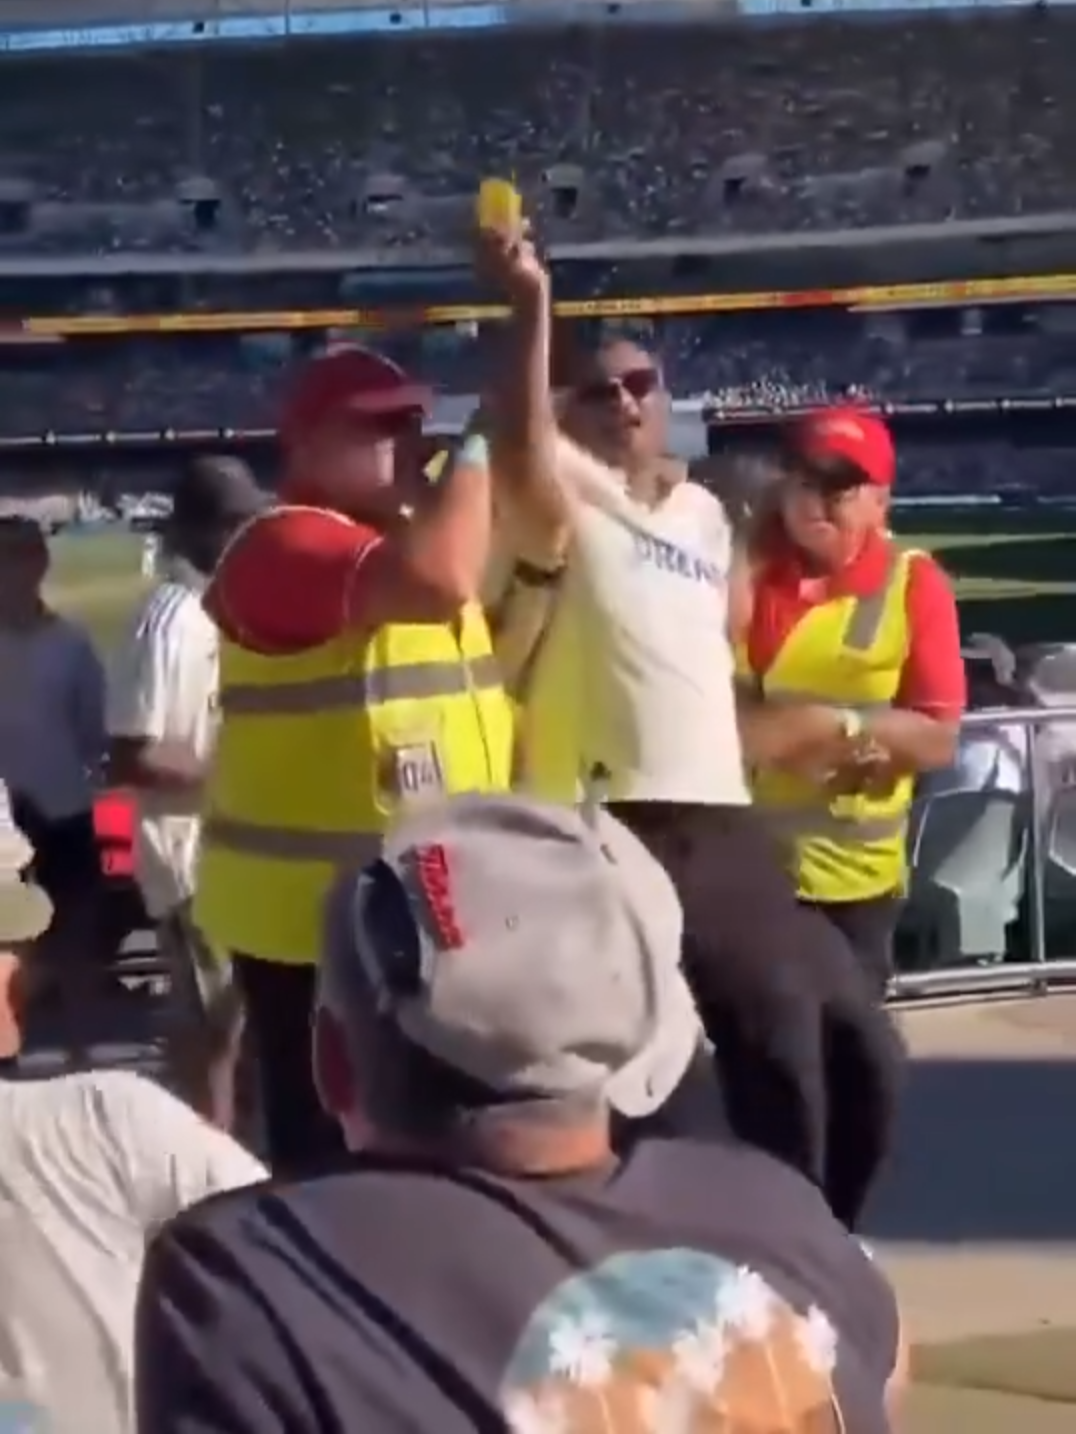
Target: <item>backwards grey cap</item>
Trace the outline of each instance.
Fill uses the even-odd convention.
[[[394,1020],[405,1039],[492,1092],[502,1104],[592,1099],[633,1117],[658,1109],[676,1088],[703,1036],[693,999],[681,970],[682,914],[667,874],[627,829],[603,812],[589,814],[512,797],[467,795],[401,819],[386,837],[382,863],[355,879],[349,922],[333,939],[350,942],[381,1013]],[[405,898],[405,924],[413,923],[411,948],[379,913],[371,893],[387,872]]]

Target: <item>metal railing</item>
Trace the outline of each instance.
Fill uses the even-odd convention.
[[[1047,951],[1046,881],[1045,876],[1048,845],[1046,826],[1053,798],[1038,753],[1036,739],[1041,729],[1062,721],[1076,725],[1076,705],[1063,707],[1002,709],[969,713],[964,719],[963,728],[1022,727],[1025,733],[1025,767],[1027,787],[1023,798],[1027,824],[1026,861],[1027,882],[1023,910],[1028,959],[981,966],[963,964],[939,966],[929,970],[904,973],[895,977],[891,991],[894,999],[939,996],[971,996],[1020,991],[1043,994],[1062,985],[1076,982],[1076,955],[1050,958]]]

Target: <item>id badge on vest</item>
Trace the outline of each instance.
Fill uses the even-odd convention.
[[[379,765],[379,783],[385,804],[391,810],[420,804],[445,795],[447,791],[440,730],[418,728],[385,735]]]

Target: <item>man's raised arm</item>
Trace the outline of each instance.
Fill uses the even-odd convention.
[[[560,473],[559,436],[551,386],[552,314],[549,275],[524,231],[481,231],[478,237],[478,268],[503,295],[511,311],[504,352],[495,377],[488,416],[493,470],[498,494],[513,515],[520,533],[520,556],[539,567],[551,566],[562,559],[567,542],[570,515]]]
[[[464,444],[447,473],[423,497],[411,519],[387,535],[327,509],[285,505],[253,521],[226,550],[205,596],[206,609],[227,638],[256,651],[279,654],[307,650],[347,631],[370,632],[387,622],[439,623],[457,618],[462,605],[477,595],[488,558],[491,525],[489,471],[485,443],[475,436]]]

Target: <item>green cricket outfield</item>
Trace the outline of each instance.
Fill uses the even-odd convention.
[[[900,535],[908,545],[930,549],[943,562],[956,584],[967,631],[994,632],[1013,642],[1076,640],[1076,532],[1020,524],[1020,530],[984,531],[979,514],[948,530]],[[58,608],[87,624],[105,655],[113,648],[146,585],[138,570],[142,537],[122,530],[62,534],[54,540],[49,595]]]

